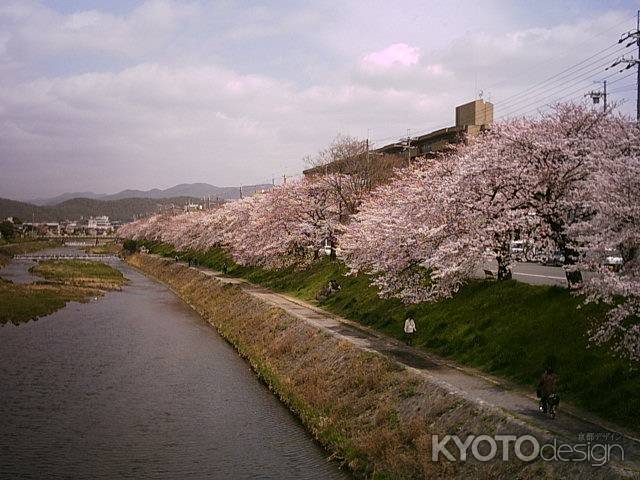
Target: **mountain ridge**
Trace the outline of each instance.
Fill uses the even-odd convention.
[[[210,197],[214,199],[217,197],[225,200],[236,199],[240,197],[240,187],[222,187],[200,182],[198,183],[181,183],[165,189],[154,188],[149,190],[127,189],[111,194],[100,194],[92,192],[68,192],[49,198],[44,197],[28,200],[22,203],[28,203],[40,206],[53,206],[72,199],[79,198],[108,201],[118,200],[130,198],[164,199],[178,197],[191,197],[195,198]],[[271,184],[256,184],[252,185],[242,186],[243,194],[250,195],[257,191],[273,188]]]
[[[55,205],[44,206],[7,199],[0,198],[0,220],[9,217],[17,217],[25,222],[34,221],[38,222],[47,221],[78,220],[82,217],[86,218],[106,215],[112,220],[127,222],[132,220],[137,216],[142,216],[173,208],[181,210],[185,204],[199,200],[193,197],[173,197],[169,198],[127,198],[115,200],[102,200],[87,198],[78,198],[70,199]]]

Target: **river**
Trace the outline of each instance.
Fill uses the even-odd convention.
[[[120,292],[112,292],[87,304],[71,303],[52,315],[19,326],[7,325],[0,327],[0,478],[23,479],[59,478],[212,479],[317,479],[348,478],[327,456],[286,408],[268,390],[233,349],[209,325],[165,287],[119,262],[115,263],[131,282]],[[17,281],[30,279],[20,275],[17,263],[8,270],[0,270]],[[21,262],[23,273],[29,262]]]

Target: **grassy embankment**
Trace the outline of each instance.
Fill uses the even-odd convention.
[[[500,457],[487,463],[431,461],[431,435],[458,434],[464,438],[470,434],[538,434],[519,422],[513,422],[499,412],[468,401],[439,384],[380,355],[368,352],[329,334],[251,296],[235,285],[227,285],[181,264],[156,257],[133,255],[127,258],[129,263],[168,285],[218,330],[251,364],[254,370],[298,417],[334,458],[366,478],[384,479],[433,478],[518,478],[523,480],[546,478],[609,478],[613,476],[609,469],[589,467],[586,463],[522,462],[515,459],[505,462]]]
[[[418,330],[414,342],[416,346],[509,380],[533,391],[545,365],[553,362],[561,378],[560,396],[579,407],[634,430],[640,430],[640,367],[614,357],[606,350],[589,344],[588,335],[593,319],[603,315],[603,308],[593,305],[580,308],[581,300],[560,287],[530,285],[513,280],[505,282],[487,281],[474,281],[451,299],[432,304],[422,304],[409,307],[394,299],[379,299],[375,288],[369,286],[367,276],[345,276],[346,269],[343,264],[323,259],[307,269],[267,270],[237,266],[222,250],[212,250],[206,253],[177,253],[169,246],[145,242],[152,252],[168,256],[197,259],[198,263],[220,271],[223,263],[227,263],[229,275],[243,277],[252,282],[313,302],[317,293],[332,279],[337,279],[342,287],[341,291],[318,305],[334,313],[359,322],[391,336],[401,338],[404,318],[408,312],[415,318]]]
[[[110,254],[115,255],[119,254],[122,250],[122,245],[119,243],[106,243],[108,244],[91,246],[84,248],[84,252],[91,254]]]
[[[94,296],[101,295],[106,291],[119,289],[126,281],[121,272],[114,268],[107,265],[95,262],[86,262],[73,260],[49,261],[39,263],[31,268],[30,272],[43,277],[45,281],[32,284],[14,284],[0,279],[0,325],[9,322],[17,324],[31,320],[51,313],[63,307],[70,301],[85,301]]]
[[[11,242],[2,241],[4,242],[0,244],[0,268],[8,264],[13,256],[21,254],[31,253],[42,250],[59,247],[62,243],[54,241],[21,241]]]

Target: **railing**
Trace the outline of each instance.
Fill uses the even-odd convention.
[[[50,260],[99,260],[118,259],[117,255],[107,254],[81,254],[77,255],[65,254],[20,254],[13,257],[16,260],[31,260],[35,261]]]

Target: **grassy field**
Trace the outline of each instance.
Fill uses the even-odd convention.
[[[396,299],[380,299],[375,289],[369,286],[367,276],[345,276],[346,270],[343,264],[323,259],[307,269],[264,270],[237,266],[223,251],[213,250],[204,254],[175,252],[170,246],[146,243],[151,251],[167,256],[196,259],[200,264],[219,270],[225,262],[230,274],[309,301],[315,301],[316,294],[333,278],[343,287],[340,291],[319,305],[327,310],[369,326],[391,336],[402,338],[402,327],[405,316],[410,313],[415,319],[418,330],[414,342],[416,346],[505,378],[533,390],[546,365],[553,364],[561,377],[560,396],[575,405],[636,430],[640,430],[640,367],[616,358],[604,349],[589,344],[587,333],[594,319],[603,316],[603,308],[596,306],[577,308],[582,302],[566,290],[558,287],[530,285],[513,280],[505,282],[477,281],[467,286],[454,298],[436,303],[406,306]]]
[[[0,280],[0,324],[10,322],[17,324],[50,314],[63,307],[70,301],[85,301],[90,298],[102,294],[106,291],[120,288],[126,281],[121,272],[107,265],[95,262],[69,261],[51,261],[43,262],[31,268],[31,272],[44,277],[46,281],[34,284],[16,284]]]
[[[90,261],[68,260],[62,261],[49,261],[41,262],[30,268],[30,272],[42,277],[51,282],[59,283],[64,285],[97,288],[107,290],[111,290],[119,288],[125,281],[121,271],[102,263]]]

